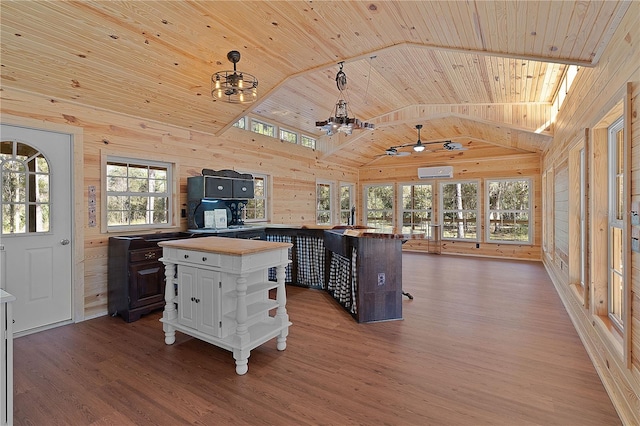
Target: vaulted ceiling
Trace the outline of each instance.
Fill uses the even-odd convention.
[[[317,138],[320,158],[352,166],[410,160],[414,157],[383,158],[386,147],[416,142],[415,124],[423,124],[422,141],[453,140],[470,149],[436,154],[444,158],[494,156],[512,152],[540,152],[551,142],[550,106],[569,63],[586,68],[598,66],[598,60],[631,2],[627,1],[375,1],[83,1],[79,2],[1,1],[1,85],[219,135],[223,134],[240,117],[247,114]],[[238,69],[259,77],[259,100],[252,104],[230,104],[212,99],[210,81],[212,72],[233,68],[225,56],[231,50],[241,51]],[[327,137],[314,124],[331,116],[339,94],[334,79],[342,61],[348,81],[346,94],[351,116],[376,124],[376,129]]]

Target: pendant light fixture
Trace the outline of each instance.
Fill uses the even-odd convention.
[[[375,126],[371,123],[363,122],[348,115],[347,103],[344,99],[343,93],[346,89],[347,83],[346,75],[343,71],[343,66],[344,62],[339,62],[340,68],[336,76],[336,84],[339,91],[339,97],[335,106],[334,115],[323,121],[316,121],[316,127],[325,132],[327,136],[331,136],[339,132],[345,133],[347,135],[351,135],[354,129],[368,129],[373,130]]]
[[[236,65],[240,60],[241,56],[238,51],[233,50],[227,53],[227,59],[233,63],[233,71],[219,71],[213,74],[211,78],[211,93],[214,100],[223,100],[230,103],[253,103],[257,98],[257,91],[258,81],[256,77],[248,73],[237,71]]]

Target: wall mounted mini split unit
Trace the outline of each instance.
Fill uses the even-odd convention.
[[[421,179],[453,178],[453,166],[439,166],[437,167],[424,167],[418,168],[418,177]]]

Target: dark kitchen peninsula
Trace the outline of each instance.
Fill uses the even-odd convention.
[[[327,290],[359,323],[402,319],[402,243],[405,236],[401,234],[385,234],[353,229],[335,229],[324,231],[325,244],[329,253],[329,274]]]

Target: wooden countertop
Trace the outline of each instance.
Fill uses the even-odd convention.
[[[266,241],[218,237],[207,237],[177,240],[163,241],[158,243],[159,246],[189,250],[238,256],[292,247],[292,243],[278,242],[270,242]]]

